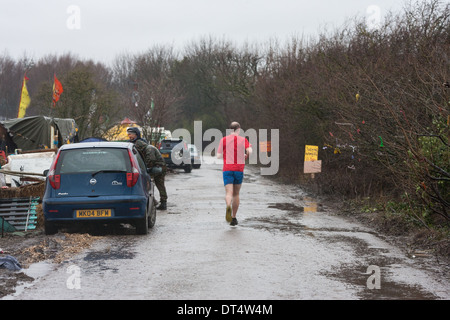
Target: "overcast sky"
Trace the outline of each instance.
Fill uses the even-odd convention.
[[[402,9],[405,2],[397,0],[231,0],[64,0],[0,0],[0,55],[6,53],[17,60],[26,54],[36,60],[47,54],[57,54],[72,53],[83,59],[91,59],[109,64],[118,55],[124,53],[140,53],[155,45],[171,45],[179,51],[190,42],[210,36],[235,42],[238,45],[245,42],[252,43],[262,43],[274,38],[283,42],[292,36],[313,36],[325,28],[329,30],[339,27],[348,19],[356,16],[364,18],[373,23],[384,18],[388,11],[397,12]]]

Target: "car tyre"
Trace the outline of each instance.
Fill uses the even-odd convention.
[[[192,166],[193,165],[189,164],[184,167],[184,171],[187,173],[190,173],[192,170]]]
[[[148,228],[152,228],[155,224],[156,220],[156,204],[154,198],[150,198],[153,200],[151,200],[152,202],[150,206],[150,210],[148,218]]]
[[[144,218],[139,219],[136,223],[136,233],[139,235],[144,235],[148,234],[149,222],[148,208],[147,210]]]

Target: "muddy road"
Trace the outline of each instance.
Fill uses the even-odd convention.
[[[224,190],[220,164],[207,159],[208,163],[190,173],[179,171],[168,175],[166,182],[169,196],[167,212],[158,211],[156,226],[145,236],[137,236],[126,230],[103,236],[87,250],[57,265],[43,261],[31,266],[27,271],[35,280],[3,299],[168,299],[172,300],[213,299],[273,299],[450,299],[449,277],[445,271],[435,269],[423,258],[411,257],[369,228],[346,220],[308,196],[300,189],[278,184],[269,179],[261,177],[257,168],[247,167],[241,194],[241,204],[238,214],[239,225],[232,228],[225,220]]]

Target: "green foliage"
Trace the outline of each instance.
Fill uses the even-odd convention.
[[[429,132],[434,132],[434,134],[419,136],[418,141],[420,156],[419,160],[414,160],[414,167],[421,169],[425,172],[420,176],[422,179],[416,183],[416,191],[422,199],[424,199],[427,205],[431,210],[439,212],[445,217],[446,213],[445,208],[449,209],[450,197],[450,147],[448,135],[449,129],[444,117],[440,116],[432,120],[432,128],[427,128]]]
[[[53,79],[42,82],[40,87],[36,95],[32,97],[33,107],[38,110],[42,114],[59,118],[74,118],[79,128],[78,135],[80,140],[87,137],[96,136],[100,137],[111,125],[109,119],[118,111],[117,98],[117,94],[107,87],[107,85],[98,78],[91,66],[80,63],[65,74],[58,77],[63,85],[63,92],[55,107],[52,106],[52,91]]]

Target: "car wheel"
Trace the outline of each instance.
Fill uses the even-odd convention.
[[[148,210],[147,210],[144,218],[139,219],[136,223],[136,233],[139,235],[144,235],[148,234],[149,223]]]
[[[192,170],[192,166],[190,163],[188,166],[187,164],[184,168],[184,170],[186,173],[190,173]]]
[[[154,198],[152,198],[152,202],[150,206],[150,210],[148,220],[148,228],[152,228],[155,224],[156,220],[156,204]]]
[[[48,235],[52,235],[57,233],[58,232],[58,228],[54,225],[56,224],[46,221],[44,221],[44,226],[45,234]]]

